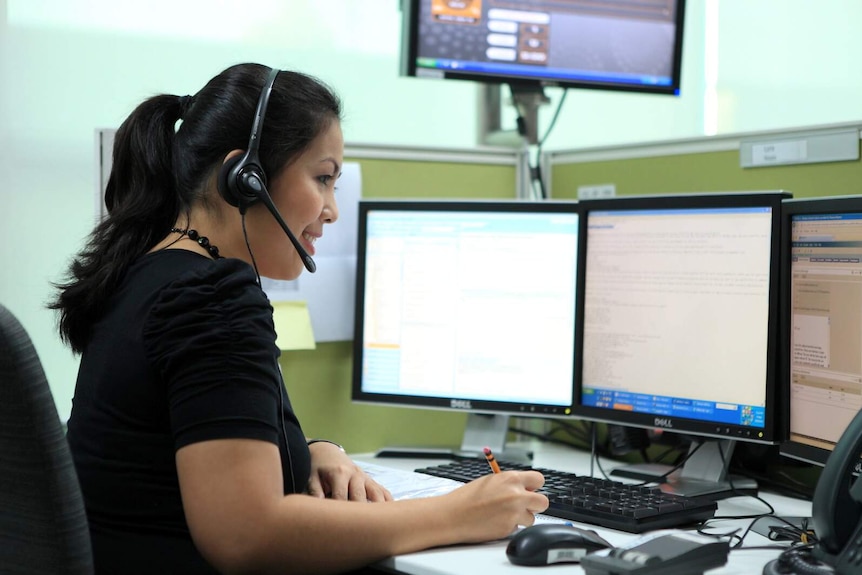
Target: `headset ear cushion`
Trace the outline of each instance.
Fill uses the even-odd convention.
[[[220,194],[226,202],[233,206],[238,207],[243,196],[238,187],[239,164],[243,157],[242,153],[237,155],[225,161],[222,166],[218,175],[217,184],[218,190]]]

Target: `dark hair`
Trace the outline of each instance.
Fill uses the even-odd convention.
[[[49,307],[60,311],[59,327],[61,337],[79,354],[85,347],[93,325],[103,313],[104,307],[133,261],[148,251],[168,234],[182,213],[188,214],[196,202],[205,201],[207,186],[229,152],[235,149],[245,150],[248,145],[254,112],[270,68],[256,64],[240,64],[228,68],[212,79],[194,96],[157,95],[141,103],[122,124],[115,135],[112,167],[105,194],[108,215],[93,231],[86,246],[70,264],[67,283],[58,284],[59,294]],[[316,137],[341,115],[341,106],[337,96],[319,80],[301,73],[281,71],[273,86],[260,139],[259,160],[268,177],[273,178],[307,148]]]

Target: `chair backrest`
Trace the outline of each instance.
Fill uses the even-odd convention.
[[[91,544],[83,500],[64,430],[41,364],[30,338],[20,323],[4,306],[0,305],[0,572],[7,574],[91,574],[93,570]]]

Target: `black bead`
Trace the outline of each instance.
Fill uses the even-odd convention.
[[[206,249],[210,256],[216,260],[221,258],[218,248],[210,243],[209,239],[205,236],[201,236],[196,230],[192,229],[184,230],[177,228],[172,228],[170,232],[178,233],[185,235],[190,239],[197,242],[201,246]]]

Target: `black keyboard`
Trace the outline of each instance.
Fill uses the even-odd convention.
[[[501,470],[524,470],[535,469],[545,476],[545,484],[541,490],[549,499],[550,505],[544,514],[560,518],[633,533],[640,533],[657,529],[681,527],[702,522],[713,517],[718,505],[709,499],[666,494],[657,487],[582,476],[571,473],[507,462],[499,462]],[[488,463],[481,459],[465,459],[449,463],[417,469],[419,473],[467,482],[489,473]]]

